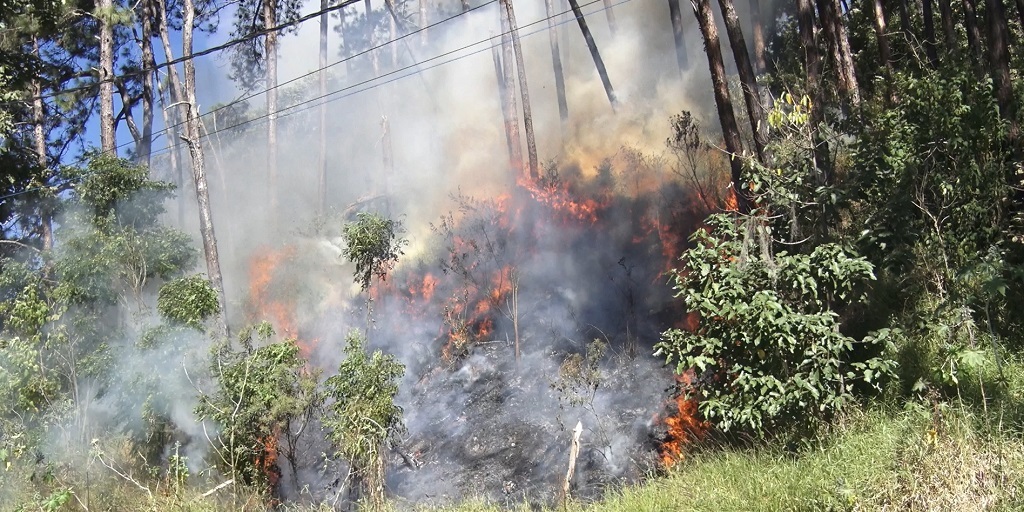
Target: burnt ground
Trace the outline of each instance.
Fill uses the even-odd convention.
[[[559,379],[559,367],[569,351],[555,350],[523,357],[531,360],[517,371],[512,348],[501,342],[475,346],[472,353],[449,368],[436,366],[425,372],[403,401],[409,433],[405,441],[390,454],[388,492],[406,504],[442,504],[477,496],[493,503],[555,503],[568,467],[571,432],[578,420],[584,425],[579,456],[571,493],[580,498],[597,498],[608,488],[635,481],[654,471],[656,457],[652,433],[658,430],[656,415],[663,410],[672,375],[650,355],[631,359],[621,354],[606,357],[600,368],[601,380],[591,400],[588,395],[575,405],[552,385]]]

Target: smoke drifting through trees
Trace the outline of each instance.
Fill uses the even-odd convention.
[[[452,495],[474,492],[500,497],[505,480],[516,484],[515,496],[545,496],[558,488],[547,483],[564,470],[562,428],[582,420],[586,431],[573,494],[592,495],[616,477],[636,478],[646,468],[634,462],[654,453],[650,439],[672,378],[648,352],[664,325],[668,290],[660,273],[683,247],[678,235],[699,219],[696,199],[670,177],[669,169],[660,159],[671,113],[688,108],[709,119],[707,79],[699,70],[678,71],[676,45],[666,3],[633,1],[615,5],[617,37],[613,39],[596,5],[583,6],[619,102],[613,112],[583,36],[570,15],[559,48],[572,69],[565,69],[565,143],[553,74],[544,3],[516,4],[541,169],[524,184],[506,169],[500,103],[491,57],[485,52],[394,82],[380,103],[370,91],[325,104],[326,154],[321,157],[319,108],[276,116],[279,178],[266,189],[267,127],[257,122],[217,133],[219,158],[204,160],[210,181],[197,186],[213,215],[195,213],[192,186],[180,188],[187,223],[203,217],[203,226],[185,225],[198,242],[213,230],[237,235],[218,239],[227,300],[220,301],[234,327],[265,319],[274,321],[280,333],[295,335],[314,366],[333,372],[348,329],[365,324],[364,302],[351,287],[350,270],[338,256],[340,225],[360,211],[390,212],[408,227],[410,244],[388,287],[377,291],[371,345],[397,355],[408,368],[399,401],[407,412],[410,452],[427,464],[423,470],[395,469],[390,482],[401,495],[422,500],[427,488],[443,488]],[[173,406],[174,435],[195,465],[207,455],[208,443],[190,413],[197,393],[215,389],[197,375],[205,369],[206,345],[190,339],[174,343],[163,384],[180,401]],[[396,57],[378,62],[380,74],[499,33],[497,3],[432,31],[423,46],[410,41]],[[562,362],[597,337],[610,343],[613,355],[604,370],[614,384],[584,403],[568,404],[548,384],[563,377]],[[453,211],[452,235],[479,244],[478,263],[461,279],[438,280],[430,299],[414,312],[406,308],[424,297],[401,292],[413,279],[444,273],[438,260],[446,254],[444,237],[430,228]],[[329,62],[380,43],[395,18],[377,6],[374,12],[346,11],[339,44],[331,42]],[[205,87],[187,68],[184,83],[171,80],[166,113],[184,120],[192,158],[201,158],[214,139],[201,135],[192,85]],[[295,36],[279,39],[279,82],[318,68],[319,30],[311,23]],[[375,71],[369,54],[323,72],[328,92],[365,80]],[[253,266],[265,253],[295,247],[269,274],[270,305],[250,293]],[[264,97],[202,117],[207,133],[266,112]],[[317,474],[316,450],[308,451],[307,468],[280,480],[285,496],[307,483],[323,492],[336,475]],[[318,96],[319,75],[277,90],[279,109]],[[152,175],[174,181],[183,163],[157,148]],[[446,362],[441,350],[456,329],[477,329],[458,357]],[[482,460],[494,466],[483,489],[471,489],[468,476]],[[522,340],[521,370],[516,374],[505,334]],[[126,401],[104,407],[133,407],[146,400],[127,389],[110,392]],[[126,359],[114,369],[128,376],[139,359],[152,369],[154,354]],[[494,207],[495,223],[470,232],[481,211]],[[692,19],[683,19],[690,48],[700,48]],[[476,306],[500,291],[476,325]],[[389,191],[381,178],[392,165],[396,173]],[[390,163],[380,157],[389,136],[392,141]],[[114,424],[115,420],[97,412],[94,425]],[[497,437],[472,442],[485,429]],[[521,457],[497,463],[511,449]],[[505,284],[515,287],[515,296],[502,294]],[[394,4],[400,15],[412,6]],[[324,437],[313,427],[305,435]]]

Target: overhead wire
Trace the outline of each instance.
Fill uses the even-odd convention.
[[[565,10],[520,26],[515,30],[508,30],[460,47],[339,89],[240,122],[229,126],[209,131],[199,137],[201,139],[232,130],[242,126],[266,119],[270,116],[321,100],[322,101],[279,117],[287,117],[335,101],[377,88],[413,75],[448,64],[490,50],[493,45],[421,68],[422,64],[446,57],[552,19],[569,14],[572,10]],[[384,47],[499,1],[490,0],[485,3],[362,51],[310,72],[218,107],[199,116],[201,118],[230,107],[335,66]],[[0,201],[51,187],[44,185],[0,196]],[[183,147],[185,142],[178,142],[150,152],[150,157]],[[582,15],[591,15],[627,3],[633,0],[620,0]],[[163,134],[184,123],[178,123],[154,132],[153,137]],[[382,78],[415,68],[420,69],[377,83]],[[547,27],[520,34],[521,39],[547,30]],[[552,26],[559,26],[577,20],[577,16],[573,15],[567,19],[559,21]],[[367,84],[371,85],[328,100],[326,98]],[[592,0],[579,6],[581,10],[604,0]],[[79,165],[94,155],[90,154],[79,159],[69,166]],[[88,177],[84,173],[76,179],[66,180],[65,185]],[[131,141],[115,146],[114,151],[123,147],[135,144]],[[212,53],[211,48],[191,55],[198,56]],[[359,0],[348,0],[339,5],[350,5]],[[315,17],[311,14],[299,19],[306,21]],[[173,61],[156,67],[166,67],[178,62]],[[216,51],[227,49],[220,45]],[[323,14],[322,10],[315,15]]]

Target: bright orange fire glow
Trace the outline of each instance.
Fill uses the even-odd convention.
[[[534,200],[564,214],[568,217],[586,223],[593,224],[597,222],[599,213],[608,206],[606,201],[599,201],[593,198],[576,198],[569,190],[569,183],[564,181],[552,184],[536,182],[525,175],[520,175],[518,182],[519,186],[528,191]]]
[[[739,207],[739,204],[735,189],[734,187],[730,186],[726,195],[724,199],[725,203],[725,211],[738,211]]]
[[[276,433],[260,440],[263,446],[262,452],[257,455],[256,463],[260,470],[267,478],[267,482],[270,489],[275,489],[280,479],[280,472],[277,466],[278,452],[278,435]]]
[[[295,317],[295,306],[294,299],[275,289],[275,280],[296,254],[296,249],[290,245],[279,249],[264,249],[256,252],[250,261],[249,270],[249,296],[253,320],[270,320],[275,329],[283,338],[295,338],[303,357],[308,357],[314,347],[312,342],[299,338],[299,327]]]
[[[699,420],[698,415],[697,401],[680,393],[668,407],[677,411],[662,419],[667,429],[665,439],[657,449],[660,461],[665,468],[670,468],[685,458],[684,450],[690,444],[703,438],[710,426],[708,422]],[[676,377],[677,382],[684,388],[689,385],[693,377],[692,371]]]

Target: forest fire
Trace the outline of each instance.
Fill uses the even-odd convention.
[[[666,416],[662,420],[667,430],[664,438],[658,447],[659,460],[664,468],[670,468],[684,459],[685,455],[684,451],[687,446],[703,438],[710,426],[708,422],[699,419],[698,404],[696,399],[687,397],[686,392],[680,392],[667,407],[670,411],[674,408],[675,412]],[[692,370],[676,377],[677,385],[684,391],[690,384],[693,377]]]
[[[295,303],[293,294],[281,289],[279,273],[287,267],[287,263],[296,257],[296,249],[292,246],[286,246],[279,249],[265,248],[256,252],[249,262],[249,315],[252,321],[269,320],[282,337],[295,339],[303,356],[307,358],[314,348],[312,342],[300,339],[298,322],[295,317]]]

